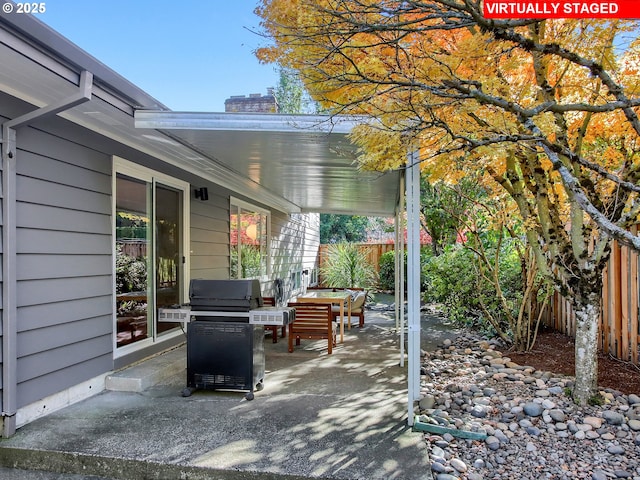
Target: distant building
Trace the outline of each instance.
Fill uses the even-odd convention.
[[[278,105],[272,88],[268,88],[268,94],[264,95],[258,93],[247,96],[243,95],[236,96],[232,96],[225,101],[225,112],[230,113],[236,112],[259,113],[278,113]]]

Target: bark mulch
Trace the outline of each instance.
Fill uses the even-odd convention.
[[[502,352],[518,364],[533,366],[538,370],[549,371],[555,373],[573,376],[575,372],[574,342],[573,338],[551,330],[541,329],[534,347],[530,352],[522,353],[509,352]],[[640,395],[640,366],[619,360],[600,352],[598,359],[598,383],[600,387],[614,389],[626,394],[635,394]]]

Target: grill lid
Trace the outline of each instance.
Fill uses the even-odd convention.
[[[255,279],[217,280],[193,279],[190,284],[189,294],[191,308],[197,310],[240,311],[247,311],[263,306],[263,301],[259,281]]]

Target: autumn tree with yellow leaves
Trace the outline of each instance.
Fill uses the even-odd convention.
[[[613,238],[640,251],[640,238],[628,230],[637,221],[640,208],[639,133],[640,44],[637,21],[575,20],[491,20],[483,18],[481,0],[263,0],[256,11],[262,18],[265,33],[274,44],[257,52],[260,59],[298,70],[313,98],[334,114],[369,114],[371,122],[358,128],[351,137],[362,149],[361,168],[383,170],[403,168],[409,144],[417,147],[422,168],[433,179],[454,182],[471,171],[482,173],[486,185],[499,185],[515,202],[525,225],[526,239],[542,272],[553,280],[556,289],[572,302],[576,317],[576,380],[573,399],[584,405],[597,391],[597,354],[598,320],[601,310],[602,274]]]

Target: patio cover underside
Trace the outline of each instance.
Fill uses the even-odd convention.
[[[203,155],[210,162],[214,162],[289,202],[292,206],[291,211],[349,214],[376,216],[392,216],[396,214],[400,192],[399,171],[381,173],[358,170],[356,163],[356,149],[347,136],[358,119],[307,115],[248,114],[226,113],[204,113],[138,110],[135,114],[135,128],[155,130]],[[206,163],[201,168],[208,169]]]

